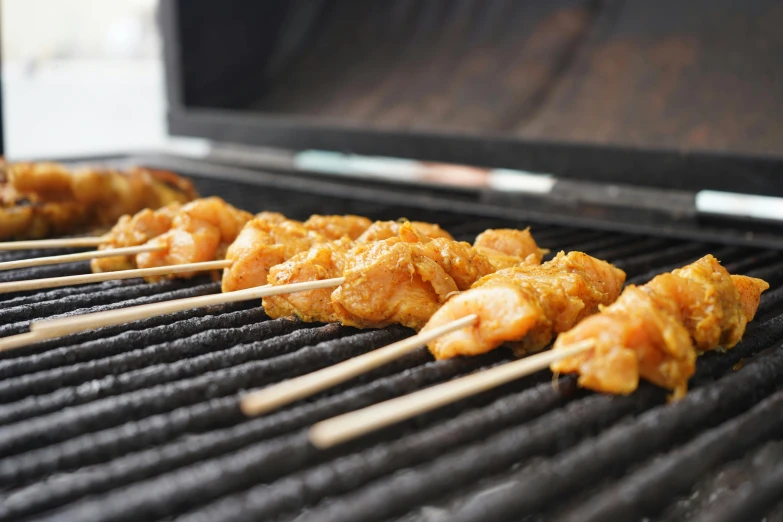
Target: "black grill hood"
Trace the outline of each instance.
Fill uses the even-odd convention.
[[[359,0],[304,0],[254,1],[165,0],[161,3],[171,133],[223,142],[297,150],[318,149],[543,172],[566,178],[684,190],[710,189],[783,196],[780,167],[783,130],[777,118],[783,111],[783,75],[778,62],[783,50],[783,10],[775,0],[730,1],[561,0],[546,2],[498,0],[365,1]]]

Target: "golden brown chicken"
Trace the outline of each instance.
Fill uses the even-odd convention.
[[[343,324],[360,327],[379,327],[397,323],[419,330],[449,297],[461,290],[465,290],[480,278],[495,271],[495,267],[486,256],[467,243],[440,238],[422,241],[405,241],[407,225],[401,228],[400,237],[378,241],[358,246],[348,258],[343,274],[345,282],[332,293],[332,303],[337,317]],[[527,245],[521,249],[524,254],[531,247]],[[535,257],[529,257],[529,262],[535,263]]]
[[[674,399],[683,396],[687,389],[687,381],[693,375],[697,353],[721,347],[730,349],[741,339],[748,321],[754,317],[761,295],[769,286],[764,280],[744,276],[730,275],[713,256],[709,255],[683,268],[658,276],[643,286],[629,286],[615,303],[558,338],[554,349],[565,349],[579,341],[592,340],[596,343],[592,350],[557,362],[552,365],[552,371],[579,374],[579,385],[602,392],[628,394],[636,389],[640,377],[674,392]]]
[[[517,352],[527,352],[540,350],[550,343],[556,334],[568,329],[589,315],[598,311],[599,306],[613,302],[619,294],[625,279],[625,273],[608,263],[579,252],[564,253],[560,252],[554,259],[539,266],[531,265],[504,269],[478,280],[470,290],[452,298],[434,314],[423,330],[426,331],[471,314],[476,314],[479,318],[475,324],[443,336],[427,345],[437,360],[462,355],[475,355],[492,350],[504,343],[512,343]]]
[[[134,213],[144,208],[156,209],[173,202],[184,203],[198,197],[190,181],[169,172],[138,168],[133,168],[126,172],[92,169],[80,169],[72,171],[57,163],[18,163],[4,166],[0,175],[2,206],[0,210],[0,239],[36,238],[108,226],[116,222],[121,215]]]
[[[211,197],[197,200],[182,207],[173,219],[169,230],[146,243],[152,246],[162,247],[159,251],[138,254],[136,260],[138,267],[144,268],[218,260],[225,258],[227,247],[235,240],[246,223],[253,218],[251,214],[233,207],[218,197]],[[176,274],[176,277],[192,277],[195,273]]]

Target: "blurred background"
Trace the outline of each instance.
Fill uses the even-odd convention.
[[[782,150],[783,76],[780,53],[783,48],[783,3],[775,0],[703,0],[650,2],[646,0],[432,0],[424,1],[294,0],[275,2],[188,0],[181,19],[181,103],[188,119],[197,114],[215,114],[208,133],[191,126],[177,128],[180,134],[295,149],[319,146],[294,142],[302,133],[277,129],[296,122],[357,129],[365,139],[367,128],[411,134],[497,138],[534,142],[580,143],[660,150],[779,156]],[[158,0],[1,0],[5,152],[11,159],[166,148],[204,150],[204,141],[168,137]],[[486,164],[488,159],[459,154],[439,159],[468,164]],[[258,134],[237,136],[239,115],[259,129]],[[520,154],[503,158],[493,150],[489,157],[496,166],[511,166]],[[349,142],[321,144],[325,149],[349,148]],[[213,129],[226,122],[231,123],[219,133]]]
[[[174,147],[200,146],[197,140],[172,139],[167,136],[165,125],[164,79],[160,37],[156,20],[157,0],[2,0],[2,69],[4,106],[5,154],[11,158],[48,157]]]

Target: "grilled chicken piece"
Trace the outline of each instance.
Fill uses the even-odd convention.
[[[477,281],[470,290],[452,298],[434,314],[423,330],[428,330],[470,314],[477,314],[480,320],[476,324],[445,335],[430,343],[428,347],[438,360],[463,355],[476,355],[496,348],[506,342],[512,342],[516,351],[526,352],[540,350],[550,343],[555,335],[568,329],[586,317],[598,311],[599,306],[613,302],[619,294],[625,279],[625,273],[608,263],[579,252],[564,253],[560,252],[554,259],[539,266],[533,265],[521,266],[500,270]]]
[[[71,233],[90,228],[106,227],[114,223],[124,214],[132,214],[146,208],[156,209],[173,202],[185,203],[198,196],[189,181],[169,172],[137,168],[125,172],[91,169],[70,170],[57,163],[19,163],[4,166],[0,174],[2,206],[0,210],[0,239],[40,238],[50,235]]]
[[[354,215],[313,215],[304,222],[305,228],[321,234],[331,240],[338,240],[345,236],[354,241],[361,236],[372,224],[371,220],[365,217]]]
[[[446,231],[436,224],[415,221],[411,222],[401,221],[376,221],[370,225],[358,239],[359,242],[366,243],[383,240],[395,237],[399,237],[402,225],[408,223],[412,226],[416,233],[424,237],[433,238],[443,238],[453,240],[453,237]]]
[[[145,209],[132,216],[128,215],[122,216],[106,237],[106,241],[100,245],[99,249],[121,248],[141,245],[161,235],[170,230],[177,213],[181,211],[182,206],[178,203],[172,203],[156,210]],[[131,269],[136,268],[136,261],[135,256],[119,256],[107,258],[96,258],[91,261],[92,271],[96,273]]]
[[[730,276],[713,256],[709,255],[683,268],[658,276],[642,287],[629,286],[615,303],[558,338],[554,349],[565,349],[577,342],[592,339],[596,343],[592,350],[552,364],[552,371],[579,374],[579,385],[601,392],[627,394],[636,390],[640,377],[673,391],[674,398],[682,397],[687,390],[687,381],[693,375],[697,353],[721,347],[730,349],[742,338],[747,322],[754,317],[761,295],[769,286],[764,280],[743,276]]]
[[[149,241],[148,244],[163,247],[160,251],[138,254],[136,260],[138,267],[145,268],[217,260],[225,258],[227,248],[237,237],[244,226],[253,216],[249,213],[235,208],[216,196],[197,200],[183,206],[173,219],[169,230]],[[195,273],[176,274],[176,277],[192,277]],[[150,278],[154,280],[161,278]]]

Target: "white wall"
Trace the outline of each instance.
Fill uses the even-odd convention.
[[[156,0],[2,0],[3,78],[5,153],[11,159],[54,156],[73,156],[85,154],[163,148],[173,143],[167,135],[164,119],[164,83],[155,15]]]

